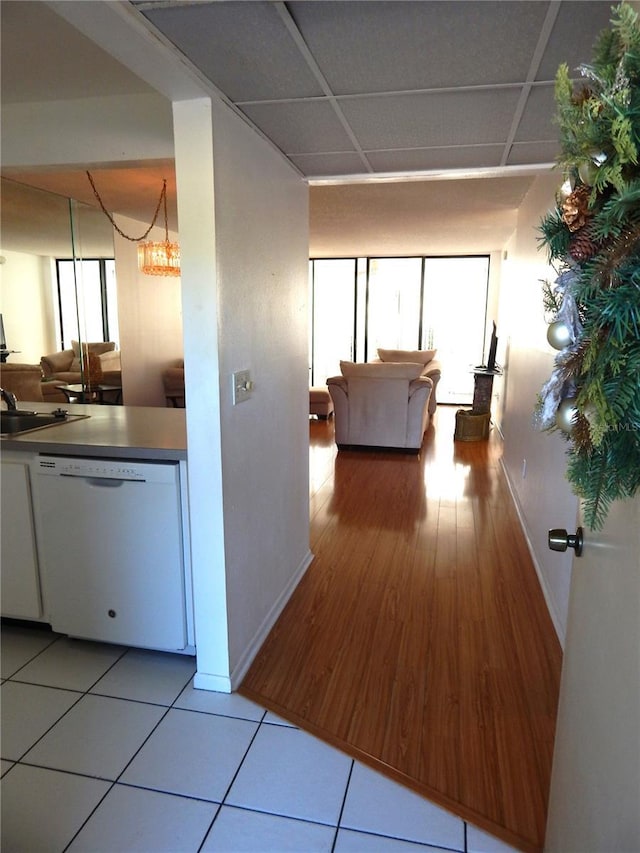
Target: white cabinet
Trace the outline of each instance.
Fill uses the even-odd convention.
[[[42,617],[42,603],[32,505],[29,463],[30,455],[18,453],[17,457],[4,453],[1,469],[0,503],[2,526],[1,549],[1,603],[3,616],[37,620]]]

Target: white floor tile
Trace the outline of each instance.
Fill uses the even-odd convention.
[[[225,693],[195,689],[192,684],[188,684],[174,703],[174,707],[183,709],[239,718],[259,722],[263,718],[265,713],[264,709],[237,693]]]
[[[85,695],[23,759],[27,763],[114,780],[116,779],[153,729],[166,711],[163,707],[91,695]]]
[[[110,787],[111,783],[24,765],[15,765],[2,779],[2,820],[1,849],[13,853],[50,853],[63,850]]]
[[[442,848],[419,844],[402,840],[348,830],[340,829],[337,837],[336,844],[334,849],[335,853],[432,853],[444,853]]]
[[[195,672],[195,662],[193,657],[182,655],[134,649],[130,649],[94,686],[90,692],[98,694],[166,705],[171,705]]]
[[[468,823],[467,828],[467,847],[468,853],[516,853],[517,848],[512,847],[506,843]]]
[[[324,826],[303,821],[223,806],[220,811],[202,849],[202,853],[282,853],[327,853],[331,850],[335,831],[333,827]]]
[[[437,845],[460,851],[464,851],[464,825],[463,821],[406,788],[361,764],[356,762],[350,781],[341,821],[341,827],[388,836],[424,844]]]
[[[2,734],[1,747],[2,757],[6,759],[18,760],[76,702],[82,697],[81,693],[9,681],[4,683],[0,689],[1,701],[1,718]]]
[[[61,638],[21,670],[18,680],[42,685],[82,691],[87,691],[127,650],[121,647]]]
[[[221,802],[255,734],[258,724],[253,722],[176,709],[171,709],[123,775],[120,781],[173,793]]]
[[[79,853],[146,853],[197,853],[219,806],[214,804],[116,784],[67,850]]]
[[[264,718],[264,722],[270,724],[288,726],[286,727],[298,728],[294,724],[276,714],[272,712],[268,711]]]
[[[336,825],[345,792],[351,761],[346,755],[299,730],[281,726],[261,726],[227,798],[229,804],[286,816]]]
[[[2,678],[8,678],[16,672],[44,649],[57,639],[59,635],[50,631],[33,629],[10,625],[2,625],[2,638],[0,659],[1,663],[0,670]]]

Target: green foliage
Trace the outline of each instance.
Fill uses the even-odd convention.
[[[555,84],[556,116],[562,151],[558,161],[564,172],[573,176],[576,188],[588,187],[588,200],[584,223],[566,220],[561,202],[542,219],[539,227],[541,245],[546,248],[549,260],[560,264],[561,273],[571,273],[571,292],[582,328],[580,339],[572,350],[564,351],[557,356],[555,372],[575,397],[580,427],[569,435],[567,477],[582,501],[586,525],[596,530],[602,526],[613,501],[633,496],[640,487],[640,167],[640,28],[636,11],[624,1],[612,10],[611,27],[599,36],[591,64],[580,66],[586,83],[575,89],[566,65],[559,66]],[[561,296],[546,282],[542,292],[545,310],[557,316],[562,307]],[[571,251],[574,246],[591,246],[593,251],[576,253]],[[537,407],[545,403],[541,394]]]

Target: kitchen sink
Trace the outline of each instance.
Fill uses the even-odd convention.
[[[38,412],[23,410],[0,410],[0,434],[12,434],[21,433],[50,426],[58,425],[89,416],[68,416],[66,411],[60,409],[53,412]]]

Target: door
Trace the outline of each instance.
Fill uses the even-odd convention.
[[[614,503],[603,531],[596,533],[586,530],[583,556],[575,559],[572,574],[565,653],[563,665],[545,850],[563,853],[603,853],[633,853],[640,850],[640,499]]]

